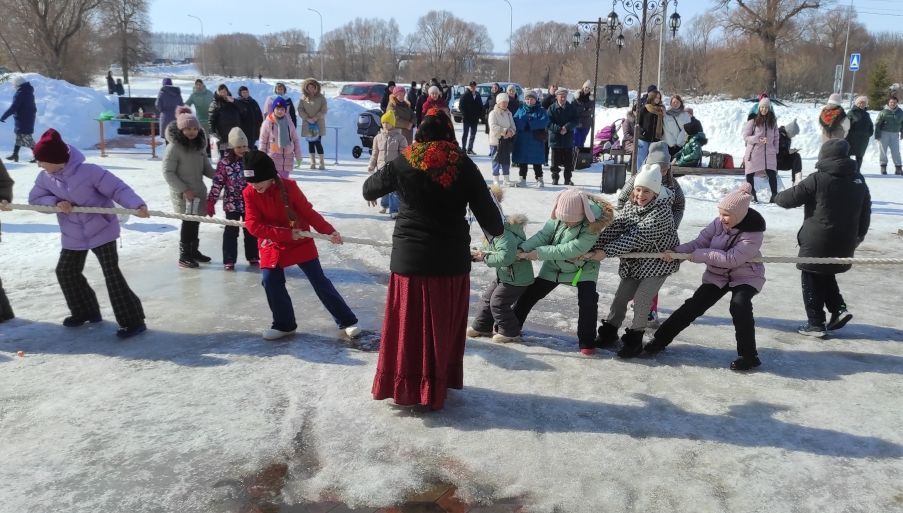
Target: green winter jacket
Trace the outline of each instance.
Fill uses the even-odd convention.
[[[886,132],[899,133],[903,137],[903,110],[899,106],[893,111],[886,106],[878,115],[875,122],[875,137],[876,139],[880,138],[880,132]]]
[[[578,282],[597,281],[599,270],[599,262],[592,260],[579,260],[578,257],[585,255],[591,250],[602,230],[612,222],[614,210],[608,202],[599,197],[589,196],[591,208],[597,219],[591,223],[585,220],[579,226],[571,227],[556,219],[549,219],[540,231],[521,244],[521,249],[525,252],[536,250],[539,260],[543,261],[539,274],[540,278],[553,282],[571,284],[580,272]]]
[[[211,104],[214,100],[214,93],[205,88],[202,91],[194,90],[185,103],[186,106],[194,106],[196,111],[196,116],[201,126],[207,128],[209,121],[209,109]]]
[[[534,282],[534,274],[532,262],[528,260],[517,260],[517,247],[527,239],[524,228],[528,218],[522,215],[512,215],[506,219],[503,235],[494,239],[488,246],[490,253],[486,255],[485,262],[489,267],[496,268],[497,279],[502,283],[515,286],[528,286]]]
[[[677,155],[675,165],[687,167],[699,167],[702,156],[702,146],[708,142],[704,133],[700,132],[696,134],[685,144]]]

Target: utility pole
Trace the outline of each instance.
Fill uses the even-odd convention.
[[[511,59],[513,39],[513,9],[512,5],[509,0],[503,0],[508,4],[510,13],[509,18],[510,27],[509,28],[509,41],[508,64],[508,82],[511,83]]]
[[[322,50],[323,28],[323,18],[321,13],[317,10],[312,8],[308,8],[308,10],[314,12],[319,16],[320,20],[320,35],[318,43],[318,52],[320,55],[320,75],[319,79],[324,81],[324,59]]]

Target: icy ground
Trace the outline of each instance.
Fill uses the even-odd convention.
[[[722,512],[903,512],[903,345],[898,267],[858,267],[838,278],[855,320],[828,341],[807,340],[794,332],[804,317],[797,270],[791,265],[769,265],[766,289],[754,300],[762,368],[742,375],[726,369],[736,353],[727,302],[723,300],[656,359],[618,360],[611,352],[584,359],[576,350],[576,296],[564,286],[539,303],[528,321],[525,344],[504,346],[468,339],[464,391],[452,391],[444,411],[424,415],[398,411],[369,397],[377,354],[356,349],[342,339],[300,272],[291,270],[289,284],[301,325],[299,335],[280,343],[263,342],[258,334],[271,320],[257,272],[240,263],[235,274],[221,271],[221,227],[203,225],[201,247],[215,259],[197,271],[177,269],[177,224],[168,220],[131,218],[124,226],[120,256],[123,271],[144,303],[150,331],[125,343],[112,337],[116,328],[96,260],[89,255],[86,274],[100,297],[105,323],[74,330],[59,326],[67,311],[53,273],[60,241],[55,217],[25,212],[3,213],[0,275],[19,318],[0,328],[0,512],[238,512],[240,498],[225,484],[276,462],[287,462],[291,474],[282,499],[289,504],[329,496],[357,505],[386,506],[438,479],[458,486],[460,496],[479,502],[518,496],[535,512],[669,511]],[[393,223],[359,198],[367,161],[348,157],[352,142],[344,139],[338,167],[293,173],[312,202],[343,234],[390,240]],[[368,331],[380,330],[388,268],[387,249],[318,243],[323,265]],[[872,230],[856,255],[901,257],[903,179],[877,175],[875,159],[864,170],[873,195]],[[121,176],[155,209],[171,210],[160,163],[142,155],[101,158],[90,150],[87,156]],[[681,178],[689,201],[680,234],[687,241],[715,216],[715,199],[740,180]],[[795,237],[803,212],[760,207],[768,223],[766,255],[796,255]],[[507,213],[526,212],[532,234],[547,219],[557,187],[510,190],[503,205]],[[666,316],[699,286],[703,267],[687,262],[663,287],[660,304]],[[605,316],[617,282],[617,261],[604,262],[598,286],[600,318]],[[10,164],[17,202],[24,202],[38,169],[31,164]],[[477,264],[471,277],[473,301],[494,274]],[[575,183],[598,192],[600,170],[576,172]],[[479,134],[476,161],[489,177],[485,135]],[[805,173],[813,172],[813,148],[805,146]]]

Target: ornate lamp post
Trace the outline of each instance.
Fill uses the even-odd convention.
[[[598,18],[596,21],[578,21],[577,28],[573,36],[573,45],[575,49],[580,45],[581,41],[587,41],[591,38],[594,38],[596,43],[595,54],[595,62],[592,99],[593,99],[592,122],[592,127],[590,135],[591,144],[594,139],[596,131],[595,120],[595,106],[597,98],[597,88],[599,64],[599,58],[602,38],[605,37],[610,42],[615,38],[619,53],[623,47],[624,43],[624,38],[621,32],[621,24],[618,22],[616,13],[612,12],[607,19]],[[619,34],[616,39],[614,35],[616,32]]]

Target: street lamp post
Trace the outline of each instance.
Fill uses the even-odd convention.
[[[607,37],[609,42],[613,39],[614,33],[620,29],[619,25],[615,26],[609,24],[609,19],[604,20],[600,17],[595,21],[579,21],[577,30],[574,34],[574,39],[573,44],[576,49],[580,44],[582,40],[587,40],[592,37],[595,39],[596,46],[595,51],[595,61],[592,99],[593,103],[592,118],[592,126],[590,134],[591,145],[594,139],[596,131],[595,116],[597,97],[599,63],[599,59],[602,37]],[[618,35],[617,42],[619,54],[623,46],[624,42],[623,35]]]
[[[508,82],[511,83],[511,61],[513,38],[513,9],[512,5],[509,0],[503,0],[508,4],[509,8],[509,41],[508,64]]]
[[[189,14],[186,16],[196,19],[200,23],[201,35],[201,45],[202,65],[202,69],[201,74],[203,75],[206,71],[206,61],[204,44],[205,40],[204,33],[203,22],[200,17],[193,15]]]
[[[308,8],[308,10],[314,12],[319,16],[320,20],[320,36],[318,42],[318,52],[320,55],[320,81],[325,80],[324,73],[324,59],[322,51],[323,27],[323,18],[321,13],[317,10],[312,8]]]

